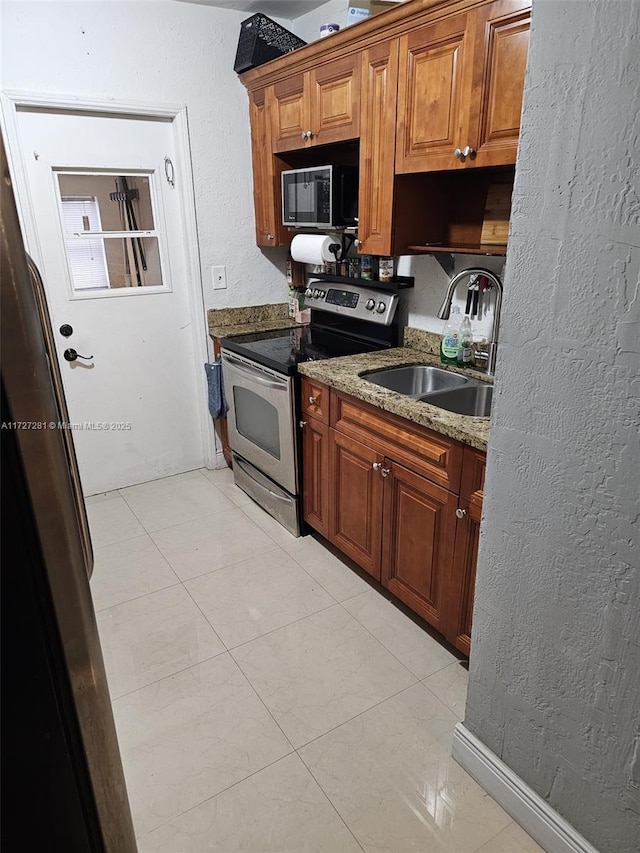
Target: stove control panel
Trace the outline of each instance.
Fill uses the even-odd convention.
[[[311,280],[305,292],[305,307],[385,325],[390,325],[394,317],[399,299],[397,294],[383,292],[357,285],[345,285],[328,281]]]

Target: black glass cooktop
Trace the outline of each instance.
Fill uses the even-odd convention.
[[[292,328],[226,337],[221,340],[222,348],[240,354],[276,371],[287,374],[294,374],[298,363],[311,360],[316,360],[371,351],[395,345],[395,341],[388,342],[377,339],[349,336],[338,330],[312,326],[299,326]]]

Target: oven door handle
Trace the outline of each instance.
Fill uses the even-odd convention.
[[[249,477],[251,477],[252,483],[261,489],[266,492],[271,496],[276,499],[284,502],[290,503],[290,498],[280,495],[272,491],[252,477],[250,472],[244,467],[239,459],[236,456],[234,459],[234,464],[238,464]]]
[[[253,381],[266,387],[278,390],[285,390],[287,386],[287,380],[270,379],[265,377],[261,371],[251,369],[242,362],[224,353],[222,360],[230,364],[241,373],[247,376]]]

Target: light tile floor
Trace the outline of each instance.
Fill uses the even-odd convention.
[[[390,602],[332,550],[311,536],[296,540],[234,486],[231,471],[196,471],[87,499],[96,560],[91,584],[140,853],[405,853],[534,853],[541,850],[449,756],[454,725],[464,714],[467,673],[456,657]]]

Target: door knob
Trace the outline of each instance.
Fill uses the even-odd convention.
[[[63,324],[60,328],[59,330],[61,334],[65,337],[67,337],[71,336],[73,332],[73,328],[68,324]]]
[[[466,515],[466,510],[461,508],[457,508],[455,512],[457,518],[460,519],[464,518]]]
[[[85,360],[92,360],[94,355],[88,356],[83,356],[78,353],[75,349],[71,348],[65,350],[63,354],[66,361],[72,362],[79,358]]]

